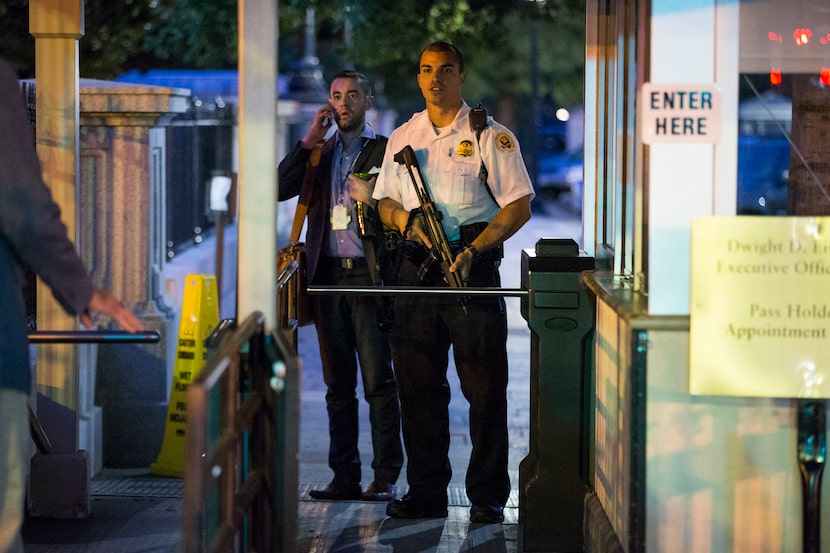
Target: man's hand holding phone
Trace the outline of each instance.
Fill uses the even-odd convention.
[[[311,150],[316,143],[324,139],[334,120],[334,114],[333,109],[330,105],[326,105],[317,110],[310,127],[307,133],[301,141],[304,148]]]
[[[321,116],[321,120],[320,122],[321,126],[327,129],[332,125],[333,117],[333,109],[330,107],[325,107],[320,109]]]

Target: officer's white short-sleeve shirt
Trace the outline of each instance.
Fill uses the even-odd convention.
[[[379,200],[387,197],[398,202],[407,210],[418,208],[420,203],[406,166],[394,161],[394,156],[408,144],[414,151],[431,197],[443,217],[441,222],[449,242],[460,241],[460,226],[476,222],[489,222],[501,208],[524,196],[534,197],[534,191],[516,139],[510,130],[491,119],[478,139],[470,126],[468,116],[471,108],[464,102],[454,121],[449,126],[437,131],[430,121],[426,110],[418,113],[391,133],[372,197]],[[488,171],[487,188],[479,178],[482,160]]]

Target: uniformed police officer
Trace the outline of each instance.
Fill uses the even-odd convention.
[[[398,518],[435,518],[447,516],[447,487],[450,481],[448,408],[450,396],[446,375],[449,349],[452,345],[462,391],[470,404],[470,434],[473,447],[466,477],[466,491],[472,504],[470,521],[496,524],[504,521],[503,508],[511,492],[508,471],[506,315],[503,297],[478,297],[461,303],[453,297],[402,295],[396,299],[395,320],[390,336],[400,399],[409,491],[403,498],[388,503],[387,515]],[[409,144],[414,151],[435,206],[442,214],[442,224],[455,259],[449,270],[460,272],[463,281],[470,286],[500,286],[498,266],[502,244],[529,220],[534,192],[515,137],[509,129],[491,119],[475,129],[470,124],[470,108],[460,96],[465,77],[462,53],[447,42],[434,42],[421,52],[418,82],[427,106],[391,134],[374,192],[383,222],[413,240],[432,246],[416,210],[420,205],[408,169],[394,160],[395,154]],[[441,271],[431,271],[423,282],[422,255],[413,255],[401,262],[398,281],[400,285],[441,285]]]

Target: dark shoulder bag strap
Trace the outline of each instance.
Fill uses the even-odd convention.
[[[370,236],[363,236],[361,238],[366,259],[371,279],[374,285],[378,286],[382,284],[378,259],[374,238]],[[364,155],[357,161],[361,162],[355,166],[361,167],[361,173],[365,169],[366,161],[371,162],[373,158],[382,160],[383,154],[383,149],[378,141],[374,139],[365,149]],[[376,149],[381,146],[378,157]]]

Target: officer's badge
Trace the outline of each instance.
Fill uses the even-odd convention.
[[[508,134],[504,132],[499,132],[495,138],[498,149],[502,152],[507,153],[513,152],[515,148],[514,140]]]
[[[473,143],[469,140],[462,140],[459,144],[456,152],[458,156],[463,157],[469,157],[473,155]]]

